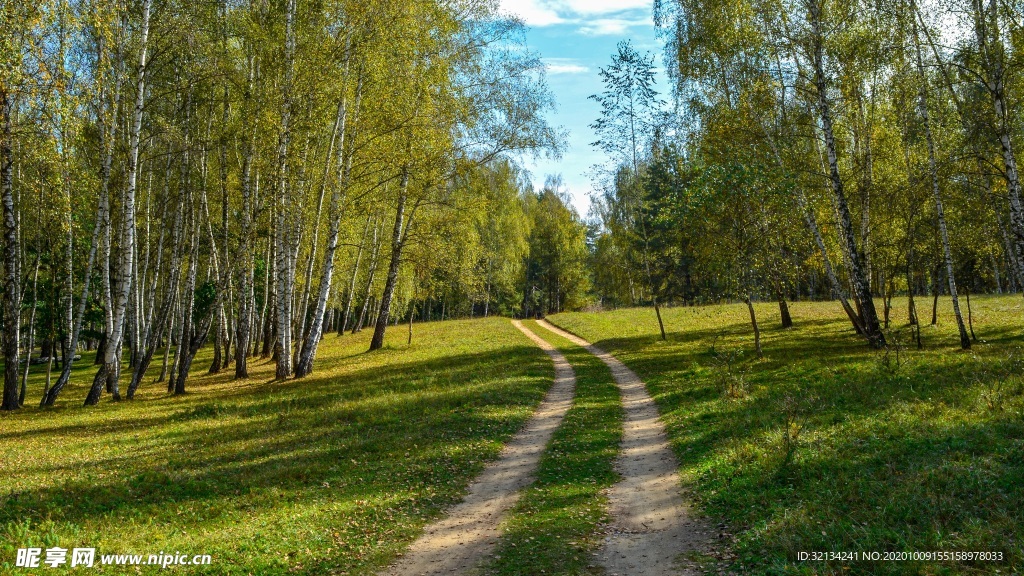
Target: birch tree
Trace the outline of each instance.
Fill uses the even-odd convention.
[[[122,218],[120,240],[120,257],[117,264],[118,290],[108,301],[112,307],[112,320],[109,326],[104,353],[103,364],[97,373],[85,402],[86,406],[98,403],[104,384],[108,385],[115,400],[120,398],[118,387],[121,365],[120,351],[134,272],[135,231],[136,227],[135,199],[138,177],[139,151],[146,92],[148,37],[149,33],[151,0],[142,0],[142,13],[139,31],[139,52],[135,83],[135,98],[131,119],[129,139],[129,154],[127,172],[127,184],[122,201]]]

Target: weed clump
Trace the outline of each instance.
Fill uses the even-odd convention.
[[[718,385],[725,397],[729,399],[741,399],[747,397],[750,388],[746,372],[740,365],[744,350],[737,348],[720,350],[716,350],[712,344],[712,361],[715,367],[715,372]]]
[[[907,345],[909,340],[913,338],[913,334],[908,335],[902,327],[898,329],[890,330],[886,333],[886,346],[878,353],[877,364],[878,373],[892,378],[898,375],[907,362]],[[910,330],[913,331],[913,325]]]

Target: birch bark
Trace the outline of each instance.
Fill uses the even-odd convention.
[[[282,88],[282,99],[281,126],[278,148],[278,174],[277,223],[275,237],[276,250],[277,308],[276,377],[280,379],[287,378],[292,372],[291,356],[292,342],[292,295],[293,291],[292,278],[293,271],[290,265],[292,245],[290,238],[288,168],[288,151],[291,137],[292,87],[294,67],[295,39],[294,25],[296,6],[295,0],[286,0],[285,44],[284,53],[284,78]]]
[[[390,313],[390,309],[397,282],[401,256],[408,235],[408,231],[412,224],[416,209],[415,204],[406,222],[405,210],[408,199],[409,173],[409,166],[403,166],[399,195],[392,237],[392,252],[384,288],[376,318],[374,333],[369,348],[370,352],[382,348]]]
[[[3,398],[0,410],[15,410],[19,408],[18,370],[19,362],[20,319],[21,295],[18,267],[19,248],[18,243],[18,232],[13,193],[13,121],[12,117],[13,95],[8,93],[5,86],[0,85],[0,119],[2,134],[0,138],[0,200],[3,206],[3,233],[4,237],[3,262],[4,266],[3,287],[3,341],[5,368],[4,377]]]
[[[351,150],[351,137],[348,133],[348,106],[346,98],[342,98],[339,106],[336,124],[339,128],[339,138],[337,158],[337,177],[333,192],[329,211],[330,225],[324,257],[318,295],[310,327],[305,336],[295,372],[296,378],[308,375],[312,370],[323,328],[323,323],[332,285],[334,263],[345,199],[347,192],[353,154]],[[357,116],[361,100],[361,82],[357,86],[354,107]]]
[[[848,265],[856,298],[861,308],[861,324],[864,331],[864,335],[872,346],[880,348],[885,346],[885,338],[881,331],[869,284],[865,272],[864,253],[858,250],[850,212],[839,171],[838,157],[833,127],[831,107],[828,96],[828,84],[824,69],[824,51],[821,27],[821,11],[820,0],[810,0],[808,4],[813,35],[813,53],[814,83],[817,90],[819,115],[828,159],[829,171],[829,181],[835,198],[841,233],[841,238],[845,240],[850,252]]]
[[[135,236],[135,198],[137,183],[140,139],[145,100],[147,52],[150,18],[151,0],[143,0],[140,30],[140,51],[136,82],[136,94],[129,140],[128,181],[123,200],[123,215],[117,290],[113,300],[113,318],[104,353],[104,364],[98,372],[84,405],[93,405],[98,402],[104,381],[110,386],[115,400],[121,399],[117,389],[120,370],[120,352],[133,275]]]
[[[933,195],[936,208],[936,215],[943,252],[943,256],[950,293],[957,322],[962,349],[966,350],[971,348],[971,342],[966,329],[960,307],[955,278],[953,262],[939,181],[936,156],[936,148],[932,131],[928,108],[927,87],[927,77],[925,73],[920,44],[915,20],[913,28],[917,69],[920,83],[919,92],[919,112],[924,126],[928,153],[928,163]]]
[[[982,0],[973,0],[972,4],[975,12],[975,34],[983,59],[986,74],[985,83],[991,98],[996,116],[996,130],[1004,162],[1009,200],[1011,237],[1015,257],[1011,260],[1019,267],[1024,266],[1024,207],[1021,200],[1021,187],[1019,173],[1010,132],[1010,124],[1006,101],[1005,86],[1005,73],[1002,56],[1000,32],[998,22],[998,4],[996,0],[990,0],[987,11]],[[1017,270],[1019,278],[1024,278],[1024,267]]]

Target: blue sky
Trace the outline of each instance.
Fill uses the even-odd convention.
[[[548,83],[558,102],[558,110],[549,118],[552,124],[561,126],[568,131],[568,146],[561,160],[523,158],[523,165],[529,172],[535,187],[540,188],[548,174],[560,174],[581,216],[587,216],[592,185],[589,174],[594,164],[603,162],[603,155],[589,144],[597,138],[590,126],[597,118],[600,106],[587,96],[603,91],[598,69],[607,65],[618,41],[629,39],[639,51],[653,53],[660,64],[662,48],[652,21],[652,0],[501,0],[502,11],[520,16],[528,27],[527,40],[530,49],[540,54],[546,64]],[[664,96],[667,91],[663,74],[659,76],[660,91]]]

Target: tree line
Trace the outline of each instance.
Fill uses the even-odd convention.
[[[542,261],[540,235],[552,218],[567,217],[579,231],[582,226],[554,185],[537,194],[514,162],[522,154],[559,152],[564,136],[544,118],[553,105],[539,58],[524,48],[522,23],[500,16],[491,2],[304,0],[44,0],[2,3],[0,14],[0,199],[3,211],[3,410],[24,405],[29,368],[43,360],[47,375],[40,405],[53,405],[69,382],[76,353],[96,349],[96,373],[84,401],[91,406],[104,396],[132,399],[155,361],[169,392],[184,393],[198,349],[212,343],[212,372],[228,370],[245,379],[252,357],[273,358],[278,379],[311,374],[320,342],[327,332],[373,330],[370,350],[382,348],[389,325],[414,320],[469,314],[521,313],[524,307],[574,305],[531,279],[558,276],[558,265]]]
[[[606,90],[596,95],[602,114],[593,126],[610,161],[596,170],[599,189],[590,235],[595,295],[604,305],[653,304],[660,323],[659,302],[699,303],[726,299],[747,302],[755,335],[758,328],[752,300],[778,301],[783,327],[793,324],[786,302],[798,298],[835,299],[855,330],[873,347],[885,347],[893,297],[907,298],[910,326],[925,322],[915,297],[932,296],[931,323],[935,324],[938,294],[950,295],[961,347],[971,347],[970,294],[1020,291],[1024,285],[1024,217],[1016,152],[1023,126],[1014,110],[1019,102],[1023,5],[1007,0],[886,0],[869,2],[828,0],[663,0],[655,4],[655,18],[666,45],[664,63],[672,93],[664,98],[656,92],[656,59],[623,42],[602,74]]]

